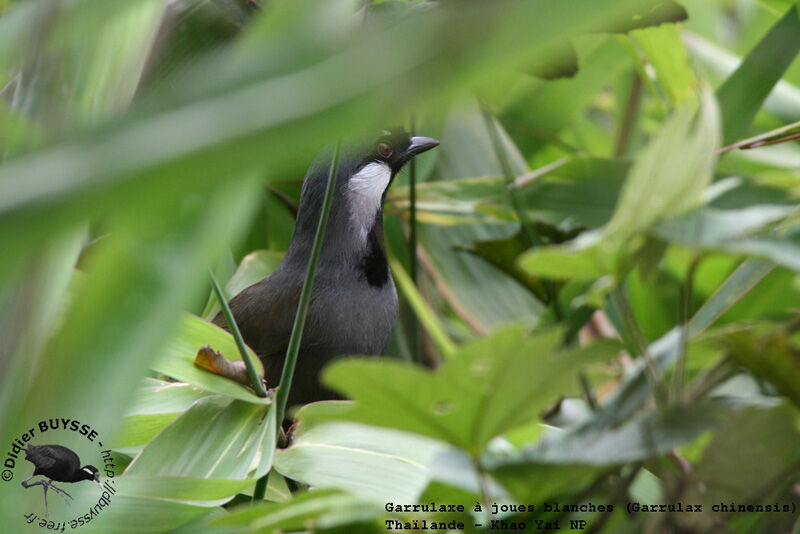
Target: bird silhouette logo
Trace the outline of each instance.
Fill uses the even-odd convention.
[[[69,448],[59,445],[42,445],[38,446],[28,445],[25,454],[25,459],[35,465],[34,473],[20,484],[25,488],[43,486],[45,510],[45,518],[49,517],[49,512],[47,500],[47,492],[50,488],[56,493],[62,496],[69,506],[72,495],[57,486],[53,482],[75,483],[83,480],[93,481],[102,491],[103,487],[99,481],[99,471],[95,466],[89,465],[82,466],[78,455]],[[40,474],[45,478],[32,482],[28,481]]]

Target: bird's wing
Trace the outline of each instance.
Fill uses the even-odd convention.
[[[68,448],[58,445],[51,445],[35,446],[29,445],[26,451],[26,459],[30,461],[40,469],[46,469],[51,467],[60,461],[69,461],[75,465],[79,465],[80,461],[78,455]]]
[[[256,352],[264,364],[265,370],[265,379],[269,387],[275,387],[278,383],[299,299],[302,282],[284,275],[277,270],[273,275],[243,290],[230,301],[229,305],[246,344]],[[213,322],[223,328],[228,329],[226,319],[219,313]]]

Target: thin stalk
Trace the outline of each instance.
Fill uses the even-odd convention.
[[[456,353],[456,346],[444,329],[433,311],[425,301],[401,263],[393,254],[389,254],[388,261],[394,276],[397,286],[402,293],[431,338],[445,359],[449,359]]]
[[[340,151],[340,141],[335,147],[322,208],[307,268],[296,314],[276,397],[276,416],[278,431],[280,433],[295,369],[313,285],[317,265],[326,229],[337,177]]]
[[[596,411],[598,407],[598,404],[596,400],[590,384],[586,375],[584,372],[580,372],[578,376],[579,376],[579,380],[585,396],[587,403],[592,411]]]
[[[523,208],[523,204],[518,195],[518,191],[513,186],[514,182],[516,178],[509,162],[508,156],[501,143],[497,125],[491,113],[486,106],[482,104],[481,109],[483,117],[494,151],[507,185],[511,204],[519,220],[523,233],[529,241],[529,245],[541,245],[541,239],[535,231],[530,223],[526,213]]]
[[[685,381],[686,367],[689,333],[689,321],[690,323],[689,310],[693,291],[694,277],[696,271],[702,259],[699,255],[694,258],[689,267],[685,284],[682,293],[681,305],[679,318],[680,326],[680,351],[675,374],[673,393],[673,398],[678,401],[682,395]]]
[[[620,128],[615,149],[615,157],[620,158],[626,154],[628,145],[636,122],[641,99],[643,85],[640,77],[637,72],[634,77],[625,111]]]
[[[646,369],[646,374],[654,393],[654,397],[657,405],[662,406],[666,403],[667,398],[659,377],[659,373],[652,356],[649,351],[647,342],[645,337],[638,325],[625,295],[620,285],[616,284],[613,289],[611,295],[619,309],[626,327],[635,343],[635,348],[637,353],[644,358]]]
[[[629,490],[644,464],[643,462],[638,462],[632,465],[630,473],[621,480],[609,502],[612,504],[617,504],[625,501]],[[606,513],[600,515],[597,521],[590,525],[586,532],[591,533],[601,532],[607,523],[611,518],[613,514]]]
[[[485,473],[482,468],[478,459],[473,457],[473,465],[476,471],[479,485],[480,495],[486,515],[486,519],[487,523],[491,521],[491,506],[490,495]]]
[[[248,373],[251,384],[256,393],[260,397],[266,397],[267,393],[259,376],[255,365],[251,357],[246,348],[246,346],[223,292],[212,270],[209,267],[209,272],[215,294],[221,306],[223,314],[228,324]]]
[[[415,286],[418,285],[418,268],[417,245],[418,241],[417,232],[417,220],[416,205],[417,201],[416,180],[416,158],[412,158],[409,163],[409,200],[410,204],[409,221],[410,226],[409,233],[409,256],[410,276]],[[421,360],[421,346],[420,325],[415,314],[412,318],[412,322],[410,330],[410,347],[412,355],[412,361],[419,363]],[[414,135],[414,120],[411,116],[410,125],[410,134]]]
[[[542,241],[528,217],[524,207],[524,202],[519,196],[519,191],[514,185],[517,178],[512,169],[506,152],[501,142],[497,124],[487,106],[481,102],[482,115],[493,146],[494,151],[504,177],[512,207],[519,220],[523,235],[528,240],[527,247],[542,245]],[[557,320],[561,320],[563,316],[558,299],[558,295],[555,284],[549,280],[545,280],[544,284],[549,304],[552,304],[554,313]]]
[[[708,394],[712,390],[732,377],[737,373],[736,369],[731,365],[731,361],[729,357],[725,356],[710,369],[694,382],[692,389],[687,394],[685,404],[689,405]]]

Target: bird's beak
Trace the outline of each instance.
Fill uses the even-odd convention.
[[[406,158],[409,159],[419,154],[429,150],[441,144],[438,140],[427,137],[415,136],[410,138],[410,143],[406,151]]]
[[[104,490],[104,489],[102,485],[99,481],[100,480],[93,480],[98,487],[102,490]]]

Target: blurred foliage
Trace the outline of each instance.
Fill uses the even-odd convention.
[[[796,505],[800,478],[800,226],[800,149],[789,141],[800,129],[800,7],[792,0],[576,0],[414,1],[324,0],[0,0],[0,442],[6,446],[34,420],[73,416],[101,430],[114,451],[119,494],[86,532],[385,532],[385,520],[464,521],[468,532],[488,529],[487,518],[521,522],[586,520],[592,532],[788,532],[800,529],[792,513],[714,511],[716,503]],[[441,146],[416,161],[416,221],[410,221],[409,177],[402,173],[386,197],[386,241],[404,309],[387,359],[343,358],[323,371],[324,382],[351,400],[304,406],[292,445],[280,448],[273,404],[247,388],[193,366],[195,351],[207,343],[230,359],[240,359],[233,338],[206,321],[220,310],[207,276],[210,266],[229,297],[275,270],[288,246],[304,170],[321,146],[368,128],[412,123],[416,132],[441,139]],[[14,518],[34,499],[14,482],[0,484],[0,518]],[[702,513],[629,514],[628,502],[703,504]],[[466,505],[464,513],[403,513],[384,505],[429,502]],[[547,510],[552,503],[613,505],[613,513]],[[535,509],[488,517],[492,504],[535,504]],[[257,480],[269,474],[264,501],[248,507]],[[407,275],[412,254],[420,262],[417,281]],[[419,225],[416,251],[408,245],[411,224]],[[75,488],[86,503],[92,488]],[[54,515],[70,509],[51,501]]]

